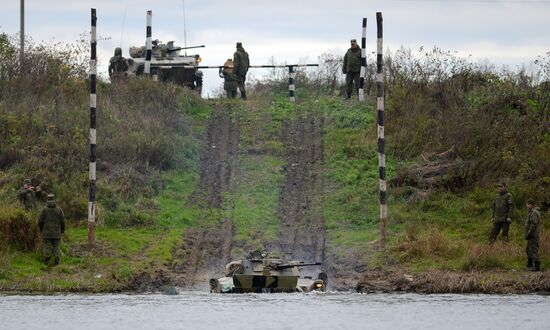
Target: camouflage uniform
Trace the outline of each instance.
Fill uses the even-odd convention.
[[[529,210],[528,215],[526,222],[525,229],[525,240],[527,240],[526,252],[528,259],[527,266],[529,270],[540,271],[540,260],[538,250],[539,250],[540,228],[540,214],[537,208],[534,207]]]
[[[224,80],[224,89],[226,92],[228,98],[235,98],[237,94],[237,77],[234,71],[233,61],[229,60],[224,64],[224,67],[219,69],[219,74]]]
[[[498,194],[494,200],[492,204],[492,212],[493,228],[490,235],[490,243],[493,244],[502,229],[502,238],[506,243],[509,239],[509,229],[511,221],[511,216],[513,208],[512,196],[509,192],[505,191]]]
[[[58,207],[56,205],[53,195],[48,195],[47,205],[40,213],[38,224],[41,234],[42,234],[44,259],[45,264],[49,265],[52,253],[53,252],[55,265],[59,265],[60,251],[60,243],[61,237],[65,230],[65,217],[63,211]]]
[[[347,99],[351,98],[352,92],[354,89],[358,95],[359,84],[361,65],[361,47],[357,46],[348,49],[344,57],[343,68],[343,73],[346,74],[346,87]],[[356,44],[355,39],[351,42]]]
[[[115,79],[120,78],[124,76],[124,72],[129,69],[128,61],[123,57],[122,56],[122,52],[121,48],[117,47],[115,50],[114,55],[110,60],[108,70],[109,76],[111,79]]]
[[[38,205],[38,200],[43,197],[43,192],[40,190],[35,190],[31,185],[30,179],[26,179],[24,184],[25,186],[20,189],[17,193],[18,200],[23,204],[26,209],[36,208]]]
[[[233,60],[235,66],[235,70],[236,78],[237,85],[241,93],[241,99],[246,99],[246,95],[245,86],[246,77],[249,67],[249,56],[242,46],[242,43],[238,42],[237,45],[237,51],[234,53]]]

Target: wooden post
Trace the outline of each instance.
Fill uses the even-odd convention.
[[[367,18],[363,18],[362,25],[362,29],[361,52],[361,67],[359,85],[359,101],[364,102],[365,100],[364,88],[365,84],[366,66],[366,36]]]
[[[289,73],[289,99],[291,102],[295,102],[295,80],[296,74],[294,70],[294,66],[290,65],[289,67],[288,65]]]
[[[381,12],[376,12],[377,24],[377,72],[376,76],[377,94],[377,115],[378,137],[379,169],[380,208],[380,244],[381,248],[385,248],[387,213],[387,191],[385,174],[385,148],[384,125],[384,88],[383,83],[384,79],[383,66],[383,21]]]
[[[144,74],[149,75],[150,75],[150,66],[152,51],[152,11],[150,10],[148,11],[147,12],[147,17],[146,21],[147,25],[146,30],[146,54],[144,66]]]
[[[96,13],[96,9],[92,8],[91,11],[91,46],[90,69],[90,131],[89,135],[90,151],[89,174],[89,189],[88,220],[88,244],[91,249],[94,245],[96,202],[96,152],[96,112],[97,98],[96,91],[97,69],[97,39],[96,24],[97,20]]]

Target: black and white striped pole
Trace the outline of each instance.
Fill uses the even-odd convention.
[[[97,135],[96,130],[96,112],[97,98],[96,91],[97,69],[97,37],[96,24],[97,20],[96,13],[96,8],[91,8],[91,46],[90,69],[90,130],[89,135],[90,151],[89,174],[89,191],[88,195],[89,199],[88,206],[88,243],[89,247],[93,247],[94,243],[96,207],[96,161],[97,157],[96,152],[96,139]]]
[[[376,13],[377,25],[377,72],[376,76],[377,96],[377,116],[378,138],[379,168],[380,209],[380,244],[383,249],[385,247],[387,214],[387,189],[386,185],[385,156],[384,118],[384,87],[383,83],[384,79],[383,68],[383,20],[381,11]]]
[[[150,75],[150,67],[152,51],[152,11],[150,10],[148,11],[147,12],[147,17],[146,21],[147,25],[146,30],[146,54],[144,66],[144,74],[149,75]]]
[[[294,70],[294,66],[290,65],[288,68],[289,72],[289,99],[291,102],[295,102],[295,80],[296,74]]]
[[[364,88],[365,84],[366,66],[366,38],[367,22],[367,18],[363,18],[362,25],[362,29],[361,52],[361,67],[360,71],[359,90],[359,101],[363,102],[365,101]]]

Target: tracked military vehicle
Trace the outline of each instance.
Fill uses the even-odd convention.
[[[317,279],[307,276],[301,277],[300,272],[300,267],[320,265],[322,263],[305,263],[301,261],[284,261],[283,259],[270,257],[264,252],[254,251],[247,256],[244,260],[233,261],[226,265],[224,275],[226,276],[216,279],[214,278],[210,280],[210,291],[213,293],[266,293],[289,292],[297,292],[326,291],[327,275],[323,272],[319,273]]]
[[[201,92],[202,86],[202,72],[197,68],[201,60],[199,54],[193,55],[181,54],[180,51],[188,49],[199,48],[205,46],[181,47],[176,47],[173,41],[170,41],[166,44],[161,43],[158,39],[152,42],[152,52],[151,57],[150,72],[152,76],[161,81],[170,81]],[[139,75],[143,75],[146,52],[146,46],[130,47],[129,52],[131,58],[128,59],[128,68],[126,72],[128,76]]]

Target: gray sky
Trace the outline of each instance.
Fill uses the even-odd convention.
[[[201,55],[204,65],[220,65],[233,54],[236,41],[241,41],[250,55],[252,64],[267,64],[273,56],[277,62],[317,63],[317,57],[323,53],[343,54],[349,46],[349,39],[354,38],[360,40],[362,16],[368,19],[367,52],[376,50],[376,34],[375,13],[382,10],[384,18],[384,49],[397,50],[401,45],[416,51],[420,45],[430,48],[436,46],[445,50],[457,51],[459,55],[514,67],[531,61],[550,50],[550,0],[388,0],[384,1],[346,0],[320,0],[316,1],[264,0],[249,1],[239,0],[185,0],[186,11],[187,45],[205,44],[207,48],[189,51]],[[97,8],[98,24],[100,69],[104,72],[115,47],[122,46],[124,56],[128,56],[128,46],[145,44],[146,10],[153,10],[153,38],[163,41],[174,40],[182,46],[184,41],[182,0],[158,0],[154,1],[136,0],[26,0],[26,34],[36,41],[51,41],[74,42],[81,34],[89,32],[91,7]],[[0,31],[13,35],[19,32],[19,0],[0,0]],[[213,70],[205,70],[205,94],[220,87],[223,82]]]

